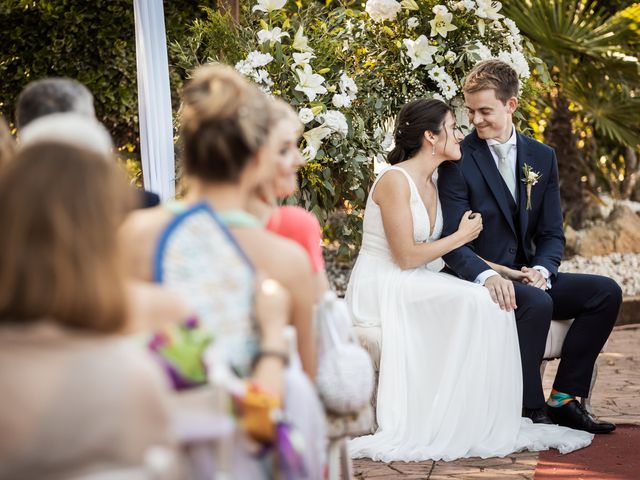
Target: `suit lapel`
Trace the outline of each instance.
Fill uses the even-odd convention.
[[[488,146],[484,140],[480,139],[475,131],[470,135],[474,135],[470,145],[473,149],[471,154],[486,182],[489,186],[506,220],[515,234],[517,234],[504,188],[501,183],[503,181]]]
[[[527,139],[519,133],[517,135],[517,161],[516,178],[519,191],[519,205],[518,203],[520,230],[520,238],[524,239],[526,238],[525,234],[528,226],[528,210],[526,209],[527,201],[526,184],[522,181],[523,175],[523,168],[525,164],[530,165],[533,169],[537,171],[531,150],[527,148]]]

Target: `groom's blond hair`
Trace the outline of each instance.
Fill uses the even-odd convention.
[[[496,97],[505,104],[509,98],[518,96],[519,86],[518,76],[514,69],[506,63],[500,60],[494,59],[489,59],[478,63],[473,67],[464,80],[463,89],[463,93],[474,93],[483,90],[491,89],[495,91]]]

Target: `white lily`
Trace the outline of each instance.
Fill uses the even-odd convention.
[[[322,140],[331,134],[332,130],[326,126],[319,126],[307,131],[303,135],[303,137],[306,142],[308,147],[312,147],[316,153],[322,144]],[[315,152],[313,156],[315,158]]]
[[[402,8],[403,8],[410,11],[419,10],[419,8],[415,0],[402,0],[401,3]]]
[[[304,34],[302,25],[301,25],[295,34],[292,46],[293,49],[303,52],[314,52],[308,45],[308,38]]]
[[[477,6],[475,13],[480,18],[488,20],[497,20],[504,17],[502,14],[498,13],[502,6],[501,2],[497,1],[489,0],[476,0]]]
[[[416,69],[421,65],[427,65],[433,63],[433,56],[437,51],[437,47],[430,45],[429,41],[425,35],[420,35],[416,40],[404,39],[403,42],[407,49],[407,54],[410,58],[412,62],[412,69]]]
[[[259,44],[262,44],[269,41],[272,46],[275,43],[280,43],[283,37],[289,37],[289,33],[282,31],[280,27],[276,27],[271,30],[264,29],[259,31],[257,34]]]
[[[288,0],[258,0],[257,4],[253,6],[252,11],[253,12],[257,11],[261,11],[266,13],[283,8],[287,1]]]
[[[303,53],[294,52],[292,55],[294,60],[293,67],[303,67],[309,64],[311,59],[316,57],[312,52],[301,52]]]
[[[446,6],[438,5],[433,8],[435,16],[433,20],[429,21],[431,28],[431,32],[430,36],[433,37],[439,35],[446,39],[448,32],[458,29],[452,23],[453,14],[447,11]]]
[[[313,73],[311,66],[307,64],[305,65],[303,70],[299,69],[296,70],[296,74],[298,75],[299,81],[298,85],[295,86],[295,90],[303,92],[308,97],[309,101],[314,101],[317,95],[326,93],[327,89],[322,85],[326,79],[319,74]]]

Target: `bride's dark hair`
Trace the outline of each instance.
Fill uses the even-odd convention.
[[[440,133],[447,113],[453,110],[445,103],[436,99],[418,99],[405,104],[400,111],[398,115],[394,132],[395,148],[387,155],[387,161],[392,165],[399,163],[412,157],[418,152],[422,145],[424,132],[429,131],[435,134]]]

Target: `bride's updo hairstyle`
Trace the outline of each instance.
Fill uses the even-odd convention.
[[[411,158],[419,151],[423,143],[425,130],[438,135],[442,130],[446,115],[452,109],[445,103],[436,99],[417,99],[404,105],[399,112],[394,133],[395,147],[387,156],[388,163],[394,165]]]
[[[233,182],[238,180],[242,172],[255,154],[266,141],[273,122],[273,115],[268,96],[232,68],[227,66],[217,64],[203,66],[196,69],[191,80],[185,88],[183,94],[183,104],[181,116],[181,133],[184,150],[183,155],[183,164],[186,174],[211,182]]]

